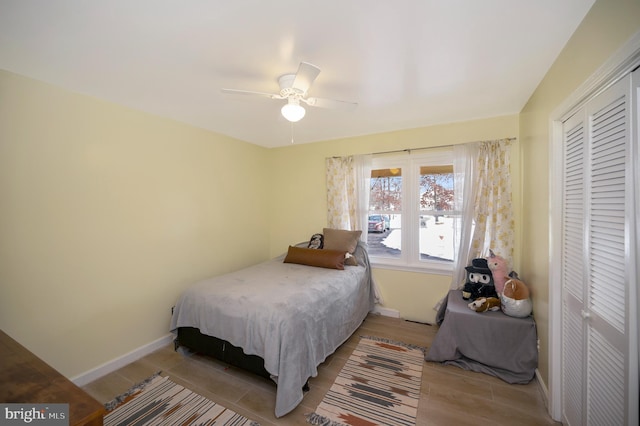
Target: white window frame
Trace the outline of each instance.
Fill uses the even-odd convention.
[[[393,213],[402,215],[401,241],[402,239],[401,256],[397,258],[370,255],[371,262],[374,267],[444,275],[451,275],[455,262],[432,260],[421,260],[419,253],[419,218],[421,214],[419,202],[419,178],[421,166],[453,165],[453,149],[445,148],[419,154],[390,154],[372,159],[372,170],[392,168],[402,168],[402,209]],[[388,214],[388,212],[370,211],[369,214]]]

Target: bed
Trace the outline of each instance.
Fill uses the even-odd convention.
[[[312,266],[303,261],[289,264],[294,249],[312,251],[311,255],[325,255],[332,249],[307,249],[305,243],[290,247],[288,252],[276,258],[241,270],[199,282],[189,287],[180,297],[174,308],[170,328],[177,336],[176,345],[212,355],[230,363],[270,378],[277,384],[275,410],[276,417],[281,417],[293,410],[303,399],[303,390],[309,378],[317,376],[317,367],[343,343],[347,340],[360,325],[374,305],[374,293],[370,266],[365,244],[355,239],[349,251],[354,255],[342,269]],[[352,237],[360,234],[353,231],[344,231],[338,235]]]

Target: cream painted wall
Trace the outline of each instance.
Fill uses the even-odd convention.
[[[521,113],[522,114],[267,150],[191,127],[76,94],[0,70],[0,327],[71,378],[166,334],[170,308],[182,288],[199,278],[222,273],[283,253],[289,244],[302,241],[326,225],[324,159],[328,157],[519,136],[512,157],[517,230],[515,268],[533,288],[535,314],[541,341],[540,370],[544,381],[548,373],[548,167],[548,120],[550,112],[640,27],[640,3],[636,0],[598,0]],[[446,292],[449,277],[378,269],[374,271],[389,308],[397,309],[404,318],[432,323],[435,314],[430,307]]]
[[[518,115],[514,115],[472,121],[434,126],[416,129],[309,144],[294,145],[270,150],[268,154],[270,160],[273,189],[270,200],[271,221],[270,250],[272,256],[285,252],[289,244],[307,240],[313,233],[321,231],[326,225],[326,202],[325,157],[370,153],[399,149],[437,146],[518,136]],[[374,268],[374,275],[385,299],[385,307],[397,310],[404,319],[433,323],[435,319],[435,312],[432,308],[448,291],[450,276],[429,274]],[[515,143],[512,152],[514,195],[514,205],[516,213],[516,224],[520,223],[521,207],[519,143]],[[519,228],[514,262],[517,269],[519,262]]]
[[[268,198],[266,149],[81,95],[0,70],[0,328],[69,377],[76,376],[167,335],[171,309],[182,289],[196,280],[246,266],[268,258]]]
[[[534,308],[540,342],[539,370],[545,385],[549,382],[549,337],[550,333],[548,273],[549,255],[549,124],[550,114],[600,66],[610,56],[640,29],[640,0],[597,0],[520,114],[520,138],[523,162],[523,182],[524,204],[522,221],[523,241],[522,274],[532,289]]]

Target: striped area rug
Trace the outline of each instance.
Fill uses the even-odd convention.
[[[257,426],[258,424],[175,383],[157,374],[105,405],[107,412],[104,418],[104,426],[183,425],[217,425],[240,426]]]
[[[314,413],[307,415],[307,421],[313,425],[332,426],[346,425],[355,426],[384,425],[415,425],[421,384],[422,369],[424,361],[424,349],[415,346],[373,337],[362,337],[358,345],[339,374],[334,383]]]

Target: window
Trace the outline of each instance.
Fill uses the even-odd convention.
[[[402,155],[373,158],[370,186],[368,233],[367,240],[371,259],[374,264],[407,269],[431,270],[433,272],[448,272],[452,269],[457,245],[455,232],[461,213],[454,209],[453,151],[440,151],[422,155]]]

